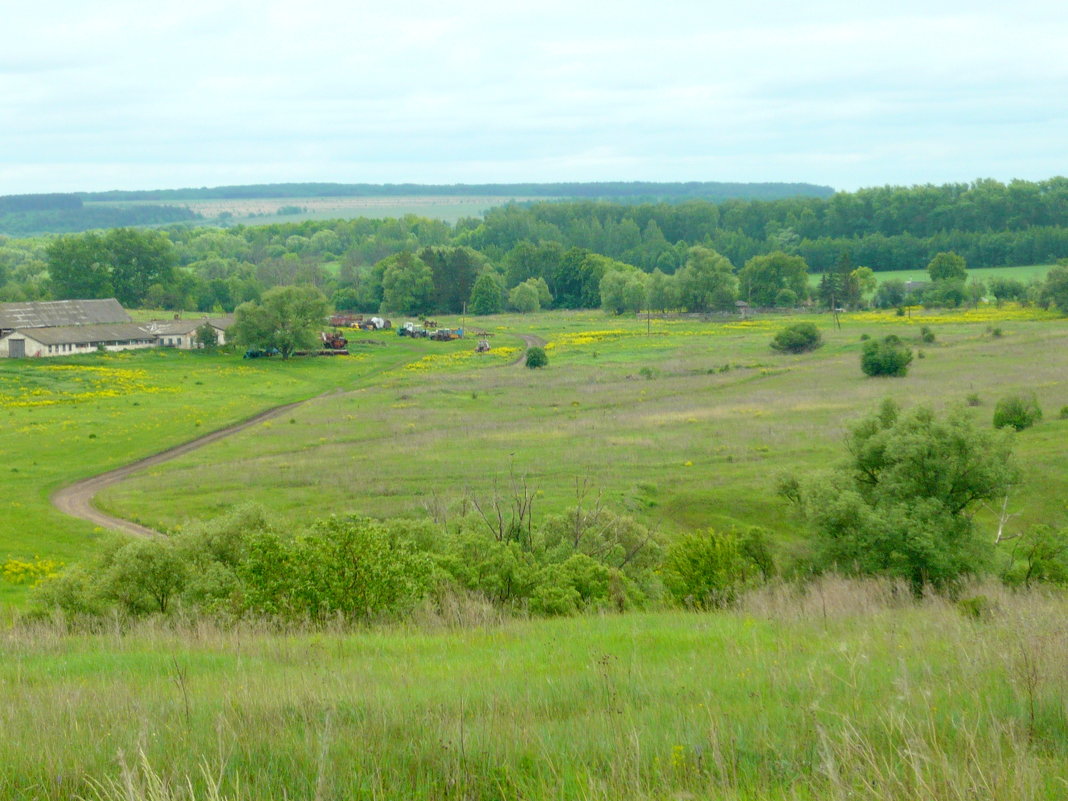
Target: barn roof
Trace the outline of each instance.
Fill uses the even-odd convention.
[[[131,318],[115,298],[96,300],[63,300],[59,301],[0,303],[0,329],[23,329],[100,324],[131,323]]]
[[[131,323],[117,323],[38,328],[17,329],[15,333],[34,340],[43,345],[60,345],[64,344],[81,345],[99,342],[122,342],[134,340],[155,340],[155,334],[148,332],[146,325]]]
[[[161,335],[182,335],[191,333],[206,323],[220,330],[225,331],[234,323],[234,317],[204,317],[202,318],[191,318],[179,320],[163,321],[153,321],[147,324],[152,332]]]

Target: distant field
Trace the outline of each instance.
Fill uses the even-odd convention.
[[[1050,269],[1056,265],[1048,264],[1041,265],[1010,266],[968,269],[968,278],[975,278],[987,282],[990,278],[999,277],[1012,278],[1027,283],[1034,279],[1043,279]],[[929,281],[929,275],[925,267],[912,270],[892,271],[876,271],[875,276],[880,283],[893,279],[905,281]],[[809,284],[813,286],[818,285],[821,277],[818,273],[809,274]]]
[[[324,197],[143,201],[136,201],[137,205],[172,205],[185,206],[212,222],[225,213],[232,215],[232,222],[260,225],[281,222],[298,222],[304,220],[345,219],[361,217],[376,218],[394,218],[412,214],[453,223],[462,218],[481,216],[487,209],[513,201],[538,200],[551,200],[551,198],[442,196],[414,196],[410,197]],[[85,206],[131,206],[133,201],[88,201]],[[286,207],[304,209],[296,213],[278,213]]]

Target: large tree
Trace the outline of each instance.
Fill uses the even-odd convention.
[[[777,305],[777,298],[782,290],[790,290],[796,298],[803,298],[806,292],[807,284],[808,265],[802,257],[779,251],[749,259],[739,273],[741,298],[754,306],[769,307]]]
[[[430,314],[434,308],[434,285],[431,267],[407,250],[386,259],[381,281],[382,291],[381,310],[407,313],[417,315]]]
[[[927,270],[932,281],[965,281],[967,276],[966,263],[964,258],[953,251],[939,252],[928,265]]]
[[[125,306],[138,306],[145,300],[151,287],[156,284],[169,289],[176,279],[177,252],[170,240],[161,232],[119,228],[102,234],[90,233],[58,238],[49,246],[47,254],[54,295],[59,298],[96,298],[114,296]]]
[[[276,349],[286,359],[298,350],[313,347],[318,340],[318,332],[322,325],[326,314],[326,299],[317,288],[308,286],[287,286],[274,288],[264,293],[260,301],[244,303],[236,309],[232,336],[235,343],[248,347],[266,350]]]
[[[849,573],[890,575],[906,579],[918,590],[927,583],[943,587],[982,569],[994,540],[978,536],[971,516],[982,502],[1003,496],[1018,477],[1008,436],[978,428],[961,408],[941,417],[925,406],[905,412],[888,399],[877,413],[853,426],[847,439],[848,463],[828,479],[814,480],[792,496],[800,501],[815,530],[819,563]]]
[[[688,249],[686,262],[676,275],[681,305],[690,311],[701,312],[711,310],[724,310],[733,309],[737,296],[737,280],[733,272],[733,267],[728,259],[710,248],[697,246]]]

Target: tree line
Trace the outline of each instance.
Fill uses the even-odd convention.
[[[721,275],[718,290],[693,285],[705,252],[713,252],[732,266],[735,300],[765,306],[805,300],[801,280],[781,281],[767,292],[748,278],[765,259],[783,270],[788,263],[831,276],[863,267],[873,271],[924,267],[941,253],[956,252],[970,267],[1046,263],[1068,256],[1068,179],[1043,181],[871,189],[824,198],[798,197],[767,201],[740,200],[629,204],[586,201],[510,204],[453,224],[411,215],[400,219],[312,221],[223,228],[173,226],[156,231],[112,231],[22,239],[0,237],[0,300],[103,296],[123,292],[126,304],[226,312],[278,285],[314,285],[340,309],[459,312],[468,302],[481,309],[528,308],[536,294],[540,308],[634,308],[640,283],[648,295],[645,308],[725,309],[731,278]],[[623,273],[610,279],[607,304],[600,283],[606,273]],[[154,251],[147,262],[133,251]]]

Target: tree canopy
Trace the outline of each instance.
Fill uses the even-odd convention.
[[[907,578],[917,590],[927,583],[942,587],[976,571],[985,563],[994,541],[978,536],[971,516],[981,502],[1002,497],[1019,477],[1008,437],[978,428],[961,408],[940,417],[926,406],[905,411],[888,399],[876,413],[852,426],[847,440],[848,462],[831,476],[808,483],[801,495],[804,509],[815,530],[820,564],[849,573],[880,574]]]
[[[326,312],[326,299],[317,288],[306,286],[284,286],[268,290],[259,302],[248,302],[238,307],[235,314],[235,322],[231,332],[234,342],[244,346],[265,350],[276,350],[287,360],[296,350],[307,349],[315,346],[318,340],[318,332],[323,323]]]

